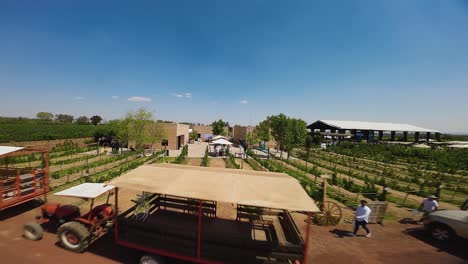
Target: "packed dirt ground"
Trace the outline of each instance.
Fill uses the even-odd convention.
[[[348,237],[349,232],[352,228],[351,223],[342,223],[334,227],[327,227],[312,225],[310,243],[308,263],[450,263],[466,263],[468,256],[466,249],[466,241],[457,241],[449,243],[436,243],[422,226],[414,224],[409,221],[385,221],[383,225],[373,224],[369,226],[373,235],[370,239],[361,235],[355,238]],[[3,263],[137,263],[143,253],[115,245],[110,233],[95,242],[86,253],[79,254],[70,252],[58,247],[56,234],[46,232],[44,238],[39,241],[29,241],[22,237],[22,228],[23,224],[34,219],[39,211],[40,202],[34,201],[0,212],[0,252]],[[71,198],[60,198],[49,195],[49,202],[55,202],[70,203],[78,205],[85,211],[90,203]],[[235,205],[226,203],[218,203],[219,217],[232,219]],[[121,211],[132,205],[131,199],[135,197],[135,192],[119,192]],[[301,214],[293,214],[295,221],[305,238],[306,217]],[[183,263],[178,261],[170,260],[169,263]],[[97,203],[104,201],[104,196]]]
[[[348,207],[338,202],[343,212],[342,222],[334,227],[328,227],[312,225],[311,231],[308,263],[468,263],[468,252],[466,248],[466,241],[456,241],[448,243],[441,243],[435,242],[421,225],[414,224],[421,215],[414,215],[407,209],[391,204],[387,211],[387,215],[382,225],[374,224],[369,225],[373,235],[370,239],[363,236],[353,238],[348,235],[352,228],[351,222],[354,212]],[[39,214],[40,202],[33,201],[28,203],[0,212],[0,254],[4,263],[137,263],[143,253],[138,251],[118,246],[114,242],[112,233],[107,234],[91,245],[90,249],[86,252],[81,254],[72,253],[61,248],[58,244],[56,235],[52,232],[46,232],[44,238],[39,241],[30,241],[22,237],[22,228],[25,223],[33,221],[35,216]],[[235,218],[235,204],[218,202],[217,207],[217,217],[231,219]],[[89,203],[79,199],[58,197],[48,195],[49,202],[57,202],[77,205],[81,207],[82,212],[89,209]],[[130,200],[135,198],[136,192],[119,191],[119,213],[133,205]],[[200,166],[204,147],[200,144],[198,152],[187,158],[185,165]],[[303,214],[293,213],[294,218],[304,238],[306,231],[306,218]],[[222,158],[209,158],[209,167],[226,168],[226,161]],[[252,166],[236,158],[236,163],[242,165],[243,170],[252,170]],[[95,204],[103,203],[106,197],[101,197]],[[167,263],[184,263],[179,261],[171,260]]]

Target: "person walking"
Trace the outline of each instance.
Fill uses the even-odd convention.
[[[367,201],[365,200],[361,200],[360,202],[360,206],[357,207],[355,214],[354,227],[354,231],[352,235],[350,236],[355,237],[357,233],[360,226],[365,230],[367,234],[364,236],[368,237],[371,237],[371,233],[368,227],[367,228],[368,218],[371,212],[371,210],[367,205]]]

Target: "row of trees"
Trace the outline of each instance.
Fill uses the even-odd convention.
[[[95,115],[89,118],[86,116],[81,116],[75,119],[74,116],[66,114],[57,114],[55,115],[49,112],[39,112],[36,114],[36,118],[42,121],[46,122],[50,122],[55,121],[61,123],[72,123],[74,122],[78,124],[83,125],[90,124],[97,125],[102,121],[102,117],[98,116],[100,115]]]

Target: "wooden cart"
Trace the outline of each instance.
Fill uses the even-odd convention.
[[[309,238],[310,220],[307,225],[306,237],[303,238],[290,213],[296,211],[307,213],[310,219],[311,213],[320,211],[313,201],[295,179],[284,174],[264,172],[239,172],[227,169],[222,170],[210,168],[158,164],[142,166],[129,173],[114,180],[112,184],[116,186],[115,205],[118,211],[119,198],[119,190],[143,191],[142,195],[132,201],[136,204],[115,218],[115,239],[119,245],[140,250],[150,254],[174,258],[197,263],[307,263],[308,242]],[[226,202],[235,205],[236,217],[231,219],[217,217],[217,202]],[[147,255],[142,258],[142,263],[152,257]],[[150,259],[158,264],[157,259]]]

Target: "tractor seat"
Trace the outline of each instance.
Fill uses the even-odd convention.
[[[93,208],[91,211],[83,215],[82,218],[87,219],[88,219],[90,213],[91,213],[91,221],[95,220],[96,217],[98,221],[104,218],[108,218],[112,216],[113,210],[113,208],[111,204],[103,204]]]

